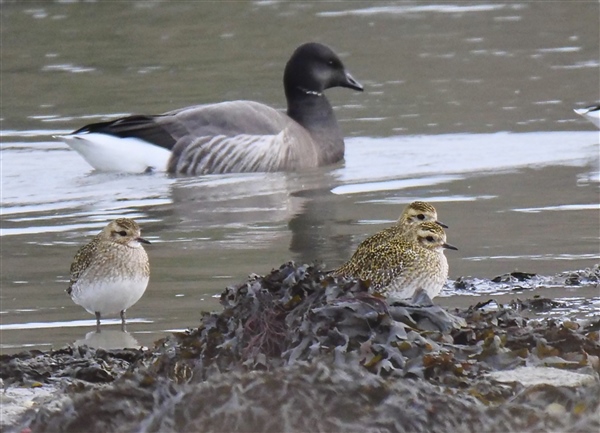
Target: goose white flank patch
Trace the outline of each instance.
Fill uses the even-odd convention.
[[[75,133],[69,135],[57,136],[83,157],[91,166],[100,171],[113,172],[140,173],[150,171],[165,171],[171,154],[169,150],[135,137],[117,137],[112,135],[99,133]]]
[[[595,124],[600,129],[600,104],[596,105],[592,105],[584,108],[574,109],[575,113],[576,113],[584,117],[588,120]]]
[[[233,101],[187,107],[160,115],[133,115],[115,120],[87,125],[68,135],[58,137],[75,150],[96,170],[139,173],[151,170],[166,171],[176,174],[195,175],[214,173],[297,171],[335,163],[343,159],[345,150],[344,139],[331,105],[323,93],[327,88],[344,87],[360,91],[364,89],[345,68],[338,56],[327,46],[317,43],[305,43],[295,50],[285,67],[283,81],[288,111],[279,111],[261,103],[250,101]]]

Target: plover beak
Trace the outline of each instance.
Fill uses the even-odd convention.
[[[458,248],[450,244],[446,243],[445,242],[442,246],[443,248],[448,249],[454,250],[458,250]]]
[[[448,228],[449,227],[445,224],[439,221],[435,221],[435,223],[444,228]]]
[[[139,237],[138,237],[136,238],[135,239],[135,240],[141,243],[147,244],[151,244],[152,243],[147,240],[143,238]]]

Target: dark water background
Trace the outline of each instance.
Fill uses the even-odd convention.
[[[64,294],[73,254],[110,220],[123,215],[137,219],[153,245],[148,248],[152,267],[151,283],[143,299],[129,310],[131,334],[122,335],[116,326],[105,326],[104,339],[149,344],[166,331],[196,325],[201,311],[219,309],[216,293],[252,273],[262,274],[288,260],[324,262],[329,268],[343,263],[362,239],[395,221],[405,204],[417,198],[433,202],[449,227],[448,240],[460,250],[448,252],[451,279],[468,275],[485,279],[516,270],[547,274],[590,267],[600,261],[599,131],[571,110],[600,100],[600,4],[596,2],[305,2],[4,2],[0,3],[1,33],[1,279],[1,349],[9,353],[25,347],[57,347],[83,338],[93,329],[93,318]],[[279,108],[285,107],[281,81],[284,64],[297,44],[312,40],[328,44],[339,53],[349,70],[366,87],[363,93],[333,88],[328,94],[348,141],[345,163],[308,173],[232,175],[177,179],[160,174],[135,176],[95,173],[75,152],[51,137],[91,122],[128,113],[158,113],[192,104],[237,99],[257,100]],[[585,314],[596,314],[600,296],[598,287],[548,289],[540,295],[568,300],[589,299],[594,307]],[[442,305],[471,305],[475,298],[450,290],[438,299]],[[504,300],[536,294],[529,292],[499,295]]]

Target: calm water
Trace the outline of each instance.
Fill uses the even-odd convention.
[[[166,331],[196,325],[201,311],[219,309],[217,296],[225,286],[244,280],[249,273],[265,273],[287,260],[324,262],[329,268],[343,263],[361,240],[393,222],[405,204],[418,198],[434,202],[458,251],[449,251],[450,278],[469,275],[486,279],[515,270],[547,274],[590,267],[600,261],[599,130],[572,112],[572,108],[600,101],[600,6],[599,2],[446,3],[410,2],[393,5],[387,2],[210,2],[1,3],[1,118],[2,122],[1,347],[5,353],[28,347],[57,347],[78,340],[103,345],[149,344]],[[250,98],[281,108],[285,105],[281,82],[283,67],[294,47],[310,39],[331,45],[365,88],[364,94],[336,88],[328,92],[348,141],[345,163],[308,173],[231,175],[176,179],[163,175],[112,175],[93,172],[77,154],[51,137],[94,121],[129,113],[157,113],[191,104]],[[118,332],[118,326],[105,326],[101,337],[93,334],[94,319],[65,295],[72,255],[110,220],[120,216],[136,218],[153,244],[147,248],[153,270],[147,294],[129,311],[131,335]],[[599,305],[598,286],[575,289],[556,289],[538,294],[569,300],[588,298]],[[474,297],[451,292],[438,299],[443,305],[471,305]],[[504,300],[534,295],[528,292],[500,297]]]

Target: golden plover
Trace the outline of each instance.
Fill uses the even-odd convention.
[[[437,219],[437,212],[433,205],[422,201],[414,201],[405,207],[396,224],[398,226],[408,227],[422,222],[431,221],[437,222],[442,227],[446,228],[448,227]]]
[[[423,222],[433,221],[442,227],[447,228],[446,225],[437,220],[437,211],[431,204],[421,201],[414,201],[405,207],[395,224],[367,238],[360,243],[354,255],[351,259],[345,266],[354,261],[361,261],[361,255],[365,254],[377,245],[387,242],[391,239],[402,235],[415,226]],[[343,267],[337,270],[343,271]]]
[[[136,303],[143,295],[148,285],[150,271],[148,257],[141,243],[151,243],[141,237],[140,228],[134,220],[126,218],[120,218],[111,222],[86,245],[79,249],[70,268],[70,285],[66,290],[76,304],[81,306],[96,317],[98,332],[100,328],[100,321],[103,316],[119,313],[122,320],[122,329],[125,330],[126,310]]]
[[[443,249],[458,249],[446,242],[446,234],[440,225],[432,221],[428,221],[416,225],[403,232],[398,232],[380,242],[375,243],[361,244],[350,260],[332,273],[336,275],[357,278],[370,281],[370,292],[400,298],[411,298],[418,291],[424,291],[431,299],[439,294],[448,277],[448,265]]]

